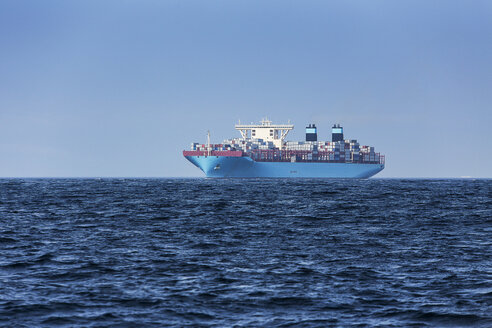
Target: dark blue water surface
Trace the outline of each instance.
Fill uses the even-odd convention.
[[[67,326],[74,327],[249,326],[310,327],[369,326],[492,327],[492,180],[354,180],[144,179],[2,179],[0,186],[0,325],[11,327]]]

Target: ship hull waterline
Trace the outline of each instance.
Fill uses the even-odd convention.
[[[384,164],[344,163],[308,162],[258,162],[246,156],[241,157],[231,156],[185,156],[188,160],[203,171],[207,177],[218,178],[324,178],[354,178],[365,179],[373,176],[384,169]]]

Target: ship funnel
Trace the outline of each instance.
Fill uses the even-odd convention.
[[[343,127],[340,126],[340,124],[334,124],[332,128],[332,142],[343,141],[344,139],[343,131]]]
[[[309,124],[306,128],[306,141],[317,141],[317,129],[315,125],[316,124]]]

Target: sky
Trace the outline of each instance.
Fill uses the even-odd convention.
[[[319,140],[329,140],[332,123],[343,125],[346,138],[356,139],[363,145],[370,145],[386,156],[386,168],[376,177],[463,177],[492,178],[492,1],[373,0],[304,1],[201,1],[121,0],[107,1],[1,0],[0,5],[0,177],[186,177],[204,175],[181,155],[192,142],[205,142],[207,130],[211,131],[211,142],[220,143],[223,139],[240,136],[233,124],[255,122],[267,117],[276,123],[290,122],[296,125],[287,140],[303,140],[307,123],[317,123]]]

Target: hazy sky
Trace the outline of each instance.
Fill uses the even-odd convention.
[[[207,129],[211,131],[212,143],[240,134],[234,130],[234,123],[257,121],[266,116],[276,122],[292,121],[296,126],[287,139],[302,140],[306,123],[318,123],[319,138],[329,141],[331,124],[339,121],[344,127],[346,137],[374,147],[386,155],[386,169],[377,177],[492,177],[492,1],[365,1],[251,1],[144,1],[64,1],[37,1],[1,0],[0,5],[0,176],[61,176],[65,177],[106,176],[203,176],[199,170],[183,158],[181,151],[194,141],[205,142]]]

